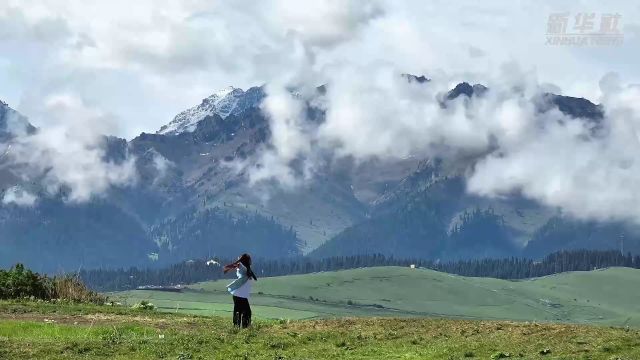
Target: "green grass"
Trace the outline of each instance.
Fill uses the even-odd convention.
[[[254,294],[251,301],[255,317],[266,319],[303,319],[351,316],[434,317],[578,323],[640,327],[640,270],[624,268],[613,268],[599,271],[567,273],[530,280],[513,281],[485,278],[468,278],[427,270],[396,267],[381,267],[259,279],[254,288]],[[161,311],[178,312],[202,315],[227,315],[231,310],[231,299],[224,289],[229,280],[192,284],[186,291],[179,293],[152,291],[131,291],[112,294],[130,305],[145,298],[159,306]]]
[[[204,317],[179,314],[133,311],[129,309],[60,304],[16,303],[0,302],[0,359],[465,359],[489,359],[502,357],[531,359],[640,359],[640,330],[577,325],[441,319],[351,318],[292,321],[258,320],[251,329],[239,330],[231,328],[229,319],[224,317]]]
[[[33,302],[0,302],[0,359],[492,359],[507,358],[532,359],[640,359],[640,303],[640,270],[614,268],[600,271],[568,273],[531,280],[517,281],[462,277],[426,270],[395,267],[384,267],[259,279],[251,299],[255,320],[251,329],[237,330],[230,325],[231,300],[225,289],[226,281],[207,282],[191,285],[185,292],[133,291],[111,294],[129,305],[146,298],[158,306],[160,311],[136,311],[127,306],[107,306]]]

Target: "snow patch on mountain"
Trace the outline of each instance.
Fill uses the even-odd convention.
[[[12,203],[19,206],[32,206],[38,198],[33,194],[24,189],[21,186],[17,185],[11,187],[6,190],[4,195],[2,199],[2,204],[8,204]]]
[[[185,132],[193,132],[196,128],[198,123],[208,116],[216,114],[224,119],[231,115],[236,115],[251,107],[258,106],[265,96],[262,87],[253,87],[246,91],[230,86],[216,92],[210,96],[202,100],[202,103],[196,106],[179,113],[170,123],[161,127],[157,134],[176,135]]]

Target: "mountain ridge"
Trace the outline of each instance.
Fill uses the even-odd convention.
[[[101,206],[130,219],[131,235],[138,238],[133,244],[132,253],[139,254],[132,265],[150,265],[182,260],[198,254],[181,249],[181,244],[210,253],[227,256],[236,254],[216,253],[217,249],[230,249],[212,232],[209,245],[199,244],[210,240],[197,234],[216,231],[206,224],[211,221],[222,221],[219,226],[232,228],[234,223],[255,217],[256,224],[263,224],[266,238],[272,238],[282,231],[291,232],[280,256],[295,254],[288,246],[295,243],[298,250],[318,257],[375,251],[391,255],[397,254],[444,258],[461,258],[477,256],[505,256],[524,253],[538,256],[546,251],[560,249],[554,240],[563,227],[573,229],[575,234],[596,234],[596,239],[588,243],[593,247],[610,247],[616,244],[607,235],[621,230],[628,234],[629,249],[636,249],[635,232],[619,224],[604,232],[579,230],[588,225],[573,220],[557,221],[559,214],[532,201],[517,197],[505,200],[479,198],[466,193],[464,174],[475,158],[448,160],[418,157],[394,160],[373,159],[357,163],[348,158],[335,160],[320,170],[308,183],[292,191],[272,187],[262,188],[250,187],[244,173],[231,170],[230,163],[255,157],[271,136],[269,122],[259,105],[265,95],[263,86],[244,90],[231,87],[214,93],[199,104],[180,113],[155,133],[142,133],[129,141],[115,137],[105,137],[105,160],[119,162],[133,155],[138,179],[135,187],[111,188],[101,201],[78,206]],[[541,96],[539,109],[544,112],[556,108],[565,114],[597,122],[602,118],[602,107],[585,99],[551,94]],[[480,84],[460,83],[444,95],[445,101],[452,101],[461,96],[471,97],[482,96],[492,90]],[[14,229],[21,210],[15,205],[4,204],[0,221],[6,229]],[[4,193],[13,186],[24,186],[6,166],[0,173]],[[66,214],[64,201],[59,201],[43,214],[63,224],[66,220],[55,218],[55,213]],[[108,227],[118,229],[118,223],[93,223],[95,233],[108,234]],[[428,86],[430,80],[423,76],[407,76],[408,81]],[[315,121],[323,121],[323,110],[308,108]],[[9,238],[22,239],[23,235],[8,231],[0,242],[6,244]],[[14,253],[22,253],[22,258],[13,257],[32,265],[35,259],[15,248]],[[35,230],[44,227],[37,217],[27,217]],[[50,263],[53,268],[77,266],[71,257],[66,264]],[[581,241],[568,241],[559,246],[576,247]],[[194,243],[185,242],[185,234],[200,239]],[[56,251],[43,240],[41,250]],[[125,244],[111,250],[115,254],[126,250]],[[325,95],[327,84],[318,88],[318,96]],[[536,251],[526,248],[530,240],[535,240]],[[110,235],[90,240],[104,243]],[[42,211],[37,201],[32,211]],[[0,262],[9,264],[10,256]],[[37,194],[37,186],[28,185]],[[44,238],[47,232],[40,232],[39,238]],[[211,218],[212,211],[221,215]],[[37,244],[33,239],[24,243]]]
[[[246,92],[242,89],[230,86],[217,91],[203,100],[200,104],[183,111],[176,115],[174,119],[169,123],[161,127],[155,134],[176,135],[185,132],[193,132],[196,128],[198,123],[208,116],[217,115],[224,119],[232,114],[237,115],[249,108],[259,105],[262,99],[266,96],[262,87],[251,87]]]

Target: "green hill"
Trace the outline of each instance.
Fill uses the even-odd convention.
[[[379,267],[344,271],[266,278],[262,278],[255,284],[252,307],[257,318],[285,318],[294,319],[348,316],[441,317],[480,319],[582,323],[640,327],[640,303],[633,300],[640,298],[640,269],[616,268],[586,272],[575,272],[522,281],[509,281],[487,278],[473,278],[457,276],[424,269],[413,269],[397,267]],[[111,294],[130,304],[146,298],[163,310],[205,315],[229,314],[232,300],[225,290],[228,279],[191,285],[180,293],[140,290]]]

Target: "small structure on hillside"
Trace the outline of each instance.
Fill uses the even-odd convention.
[[[150,290],[155,291],[174,292],[182,292],[183,288],[181,285],[169,286],[144,285],[136,287],[136,290]]]

